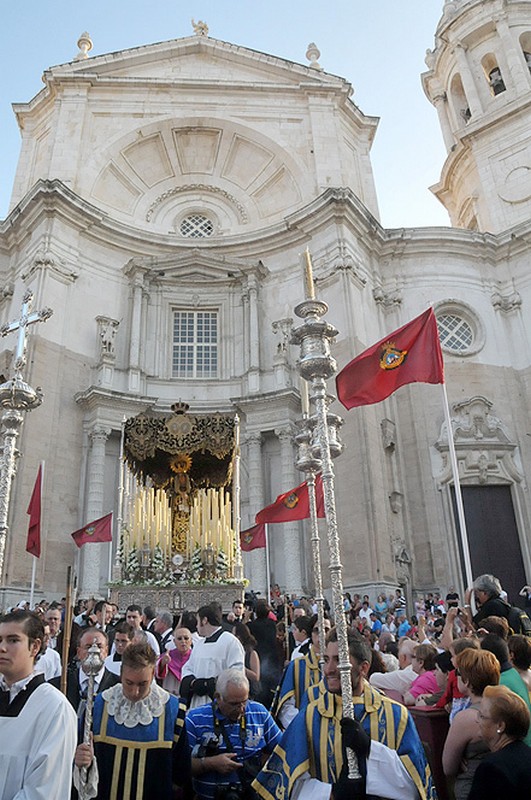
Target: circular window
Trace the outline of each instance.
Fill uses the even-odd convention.
[[[182,236],[189,238],[202,238],[210,236],[214,233],[214,224],[209,218],[202,214],[194,213],[183,218],[179,226],[179,229]]]
[[[468,350],[473,342],[473,332],[469,324],[461,317],[455,314],[441,314],[437,319],[441,345],[452,351],[460,353]]]
[[[448,301],[440,304],[435,310],[441,345],[444,350],[455,355],[467,356],[477,352],[481,349],[484,343],[484,331],[479,319],[472,310],[463,304],[453,301]]]

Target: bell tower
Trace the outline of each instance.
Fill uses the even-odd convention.
[[[435,47],[426,54],[427,71],[422,76],[424,91],[437,110],[448,154],[439,183],[430,187],[449,212],[452,224],[457,227],[499,233],[531,218],[531,0],[446,0],[435,36]]]

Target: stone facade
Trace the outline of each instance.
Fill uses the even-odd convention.
[[[350,83],[312,66],[303,66],[200,35],[76,61],[46,71],[44,89],[28,103],[15,105],[23,140],[10,214],[0,225],[0,323],[16,317],[25,288],[34,290],[36,306],[52,306],[55,316],[31,335],[26,380],[46,393],[43,405],[27,416],[19,443],[21,456],[13,489],[9,539],[3,581],[5,598],[19,596],[30,580],[31,560],[24,552],[28,504],[39,461],[45,460],[43,555],[37,566],[37,587],[62,596],[67,565],[75,561],[84,594],[105,591],[109,570],[109,545],[89,545],[79,554],[68,533],[117,507],[119,437],[123,419],[151,407],[165,412],[179,398],[197,412],[238,411],[242,420],[242,527],[252,524],[255,512],[302,479],[294,467],[292,436],[301,408],[295,349],[289,345],[294,306],[303,299],[303,250],[312,252],[317,295],[329,304],[329,319],[340,331],[333,348],[339,366],[433,304],[442,328],[447,386],[460,466],[467,485],[510,485],[524,567],[531,575],[529,469],[531,461],[531,354],[528,200],[503,200],[500,145],[511,154],[512,189],[530,171],[527,138],[531,84],[523,53],[531,30],[531,2],[446,2],[423,86],[439,112],[449,152],[437,193],[449,210],[455,228],[386,230],[380,225],[369,153],[377,122],[352,104]],[[374,591],[401,586],[423,590],[462,584],[450,488],[441,387],[411,384],[380,404],[343,413],[345,451],[335,464],[345,587]],[[302,523],[270,528],[272,580],[293,593],[312,588],[309,532]],[[494,112],[481,89],[466,128],[460,123],[451,91],[458,68],[464,94],[478,77],[474,65],[494,51],[500,65],[518,63]],[[264,552],[246,555],[246,573],[255,589],[265,590]],[[5,340],[0,362],[10,371],[10,340]],[[193,328],[190,346],[178,338]]]

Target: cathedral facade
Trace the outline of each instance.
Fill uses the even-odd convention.
[[[531,399],[531,2],[527,0],[455,0],[445,3],[421,84],[437,111],[448,153],[435,193],[448,210],[452,228],[385,229],[380,224],[369,151],[379,122],[353,104],[349,81],[323,71],[311,46],[306,66],[211,38],[203,26],[186,38],[90,57],[90,37],[82,35],[76,60],[46,70],[42,92],[15,109],[23,139],[9,215],[0,225],[0,323],[17,319],[25,290],[32,289],[36,307],[53,307],[54,316],[31,333],[25,379],[45,392],[42,405],[27,415],[18,444],[20,456],[13,486],[2,583],[5,605],[28,587],[32,558],[25,553],[27,506],[40,461],[47,462],[43,495],[43,550],[37,566],[37,593],[63,595],[66,569],[78,556],[69,533],[117,508],[122,421],[149,409],[165,413],[179,400],[196,413],[239,413],[242,426],[242,528],[252,524],[256,512],[303,479],[295,468],[293,434],[302,410],[296,348],[290,345],[295,305],[304,298],[303,251],[311,250],[317,296],[329,305],[327,320],[339,329],[332,351],[341,368],[361,351],[433,305],[438,322],[474,572],[495,572],[513,597],[531,575]],[[345,420],[341,433],[346,451],[335,461],[337,503],[345,588],[373,593],[403,586],[407,592],[463,587],[463,572],[441,387],[412,384],[381,403],[348,411],[332,406]],[[313,590],[306,522],[270,526],[271,580],[292,593]],[[105,593],[109,572],[110,546],[95,543],[83,548],[77,567],[81,595]],[[245,554],[245,572],[255,590],[266,591],[264,550]],[[6,337],[0,356],[0,370],[11,375],[14,344]]]

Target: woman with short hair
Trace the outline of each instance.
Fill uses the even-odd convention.
[[[418,677],[413,682],[408,692],[404,693],[404,703],[407,705],[415,705],[418,697],[425,694],[432,694],[438,691],[438,686],[435,675],[435,660],[438,651],[432,644],[420,644],[415,647],[413,654],[411,666]]]
[[[528,689],[531,698],[531,642],[528,637],[522,634],[515,634],[509,638],[508,643],[510,660],[513,666],[518,672]]]
[[[523,700],[505,686],[487,686],[484,691],[478,714],[478,723],[481,736],[491,751],[484,757],[475,774],[468,800],[499,800],[504,797],[513,800],[528,800],[531,796],[531,749],[524,742],[530,723],[530,712]]]
[[[459,691],[470,699],[470,706],[456,714],[447,736],[442,757],[443,770],[448,778],[455,778],[454,792],[456,800],[466,800],[471,787],[475,771],[484,755],[488,752],[488,747],[481,737],[478,727],[478,713],[483,693],[486,687],[498,683],[500,674],[499,664],[495,656],[490,652],[468,648],[455,657]]]

